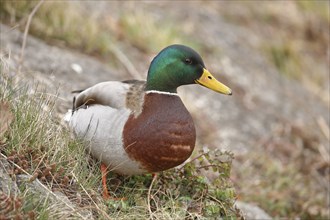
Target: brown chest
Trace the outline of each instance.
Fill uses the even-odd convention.
[[[175,95],[171,95],[155,93],[147,93],[144,98],[144,102],[142,112],[136,117],[132,114],[125,125],[123,132],[123,139],[125,150],[132,159],[138,161],[144,168],[150,172],[154,172],[161,171],[172,168],[179,165],[189,158],[195,146],[196,134],[194,124],[192,118],[179,97]]]

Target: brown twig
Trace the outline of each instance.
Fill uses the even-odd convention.
[[[216,202],[221,206],[225,213],[225,215],[223,216],[227,216],[227,212],[222,202],[216,198],[210,195],[207,196],[212,200]]]
[[[139,79],[141,78],[141,75],[137,70],[133,64],[128,58],[119,48],[114,45],[110,45],[109,48],[116,57],[124,66],[130,75],[131,76],[134,78]]]
[[[45,0],[40,0],[37,5],[33,8],[32,12],[29,14],[27,22],[25,28],[24,32],[22,45],[21,50],[19,64],[19,72],[20,70],[23,62],[25,47],[26,47],[27,35],[29,30],[30,24],[34,15],[38,9],[44,1]]]
[[[330,129],[328,125],[327,124],[326,119],[325,121],[324,117],[321,116],[317,118],[317,122],[324,136],[329,140],[330,140]]]
[[[157,174],[153,175],[153,178],[151,183],[149,187],[148,194],[148,208],[150,216],[150,219],[153,219],[153,212],[152,212],[150,203],[151,199],[151,190],[155,181],[157,178]]]
[[[209,165],[199,166],[195,168],[198,169],[206,169],[210,167],[218,167],[216,168],[222,167],[220,165],[210,164]],[[224,162],[219,162],[222,163]]]
[[[183,166],[178,169],[180,171],[184,168],[186,164],[191,163],[196,160],[202,157],[210,152],[211,151],[206,151],[208,152],[205,152],[199,155],[192,159],[188,162],[183,165]]]
[[[92,201],[96,208],[92,207],[91,205],[91,207],[98,211],[102,213],[103,217],[105,217],[107,219],[111,219],[109,215],[98,206],[87,191],[81,183],[79,183],[79,181],[75,174],[73,174],[75,173],[71,171],[71,174],[79,184],[79,185],[89,198]]]

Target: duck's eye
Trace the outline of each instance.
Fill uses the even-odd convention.
[[[186,58],[185,61],[186,64],[192,64],[192,60],[188,58]]]

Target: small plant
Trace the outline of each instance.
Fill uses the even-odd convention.
[[[141,175],[129,177],[119,176],[115,174],[109,180],[110,190],[115,198],[122,198],[118,200],[113,200],[107,203],[110,211],[110,214],[120,218],[129,218],[135,215],[137,210],[145,215],[144,218],[148,218],[148,216],[152,216],[156,218],[189,218],[216,217],[223,216],[235,218],[240,216],[238,212],[234,207],[234,203],[236,198],[235,190],[229,180],[231,164],[233,157],[232,153],[228,152],[214,151],[206,151],[198,151],[199,155],[189,162],[180,168],[177,168],[157,174],[154,183],[151,175]],[[210,181],[206,176],[208,171],[214,177]],[[146,209],[142,211],[141,205]]]

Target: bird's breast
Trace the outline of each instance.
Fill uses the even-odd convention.
[[[179,165],[189,158],[195,146],[196,133],[192,117],[191,116],[183,104],[179,96],[173,95],[154,93],[145,93],[144,102],[142,111],[136,118],[133,113],[129,117],[123,129],[123,139],[125,150],[130,158],[139,162],[144,168],[150,172],[162,171]]]

